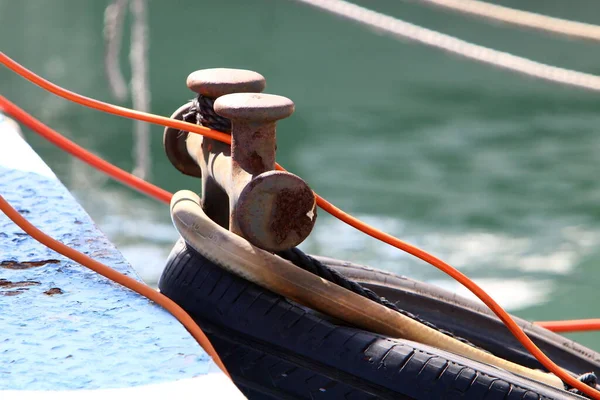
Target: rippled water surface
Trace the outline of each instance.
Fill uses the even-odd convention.
[[[185,86],[186,75],[196,69],[222,66],[255,69],[267,78],[268,92],[287,96],[296,102],[296,114],[278,125],[278,160],[330,201],[379,228],[431,251],[472,277],[513,313],[528,319],[598,318],[598,286],[600,282],[600,96],[522,77],[388,37],[288,0],[214,1],[185,0],[177,2],[149,1],[151,110],[166,116],[192,96]],[[103,14],[106,1],[56,0],[0,0],[0,42],[2,51],[55,82],[92,97],[113,102],[103,70]],[[170,222],[167,207],[120,186],[26,131],[27,138],[145,279],[154,284],[177,235]],[[375,9],[474,42],[563,67],[600,74],[599,45],[486,23],[396,0],[361,1]],[[132,170],[132,122],[66,103],[0,68],[0,91],[6,96],[54,128],[117,165]],[[431,267],[333,220],[321,211],[315,231],[301,247],[308,252],[360,262],[440,285],[468,296],[467,292]],[[561,17],[600,24],[600,5],[592,0],[534,2],[510,0],[506,4]],[[161,127],[152,127],[152,182],[171,191],[187,188],[199,190],[200,182],[177,173],[163,154]],[[127,19],[121,66],[129,78],[129,23]],[[572,335],[588,346],[600,351],[600,334]]]

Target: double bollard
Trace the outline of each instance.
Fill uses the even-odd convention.
[[[187,87],[198,95],[197,101],[182,105],[171,118],[189,120],[221,130],[231,129],[231,145],[192,133],[166,128],[164,136],[164,145],[168,158],[176,168],[185,174],[202,178],[202,207],[207,215],[218,224],[243,237],[255,246],[274,252],[285,250],[300,244],[311,232],[316,220],[316,200],[313,192],[303,180],[294,174],[275,170],[276,140],[276,122],[290,116],[294,111],[294,104],[290,99],[280,96],[261,93],[266,86],[264,77],[256,72],[246,70],[218,68],[195,71],[187,77]]]

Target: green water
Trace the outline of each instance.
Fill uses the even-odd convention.
[[[168,115],[191,96],[184,79],[193,70],[212,67],[236,67],[257,70],[267,78],[268,92],[287,96],[296,102],[296,114],[278,125],[278,160],[333,203],[386,231],[418,245],[443,258],[474,278],[513,313],[529,319],[598,318],[598,289],[600,281],[600,132],[599,95],[528,79],[412,44],[398,41],[296,3],[284,0],[192,1],[149,1],[150,45],[149,62],[153,113]],[[71,90],[112,102],[103,70],[103,0],[0,0],[0,49],[32,69]],[[26,131],[27,138],[146,280],[154,283],[177,235],[170,222],[167,207],[122,187]],[[563,67],[600,74],[600,46],[482,22],[396,0],[361,1],[363,5],[475,42]],[[122,168],[132,170],[132,123],[58,99],[5,70],[0,68],[0,92],[54,128]],[[309,252],[361,262],[438,284],[462,294],[467,293],[431,267],[349,229],[321,212],[314,232],[302,247]],[[513,0],[501,2],[551,15],[600,24],[600,5],[592,0],[534,2]],[[162,127],[152,127],[152,182],[171,191],[199,188],[199,182],[176,172],[162,152]],[[600,351],[600,333],[572,335],[586,345]],[[128,36],[124,41],[122,68],[129,77]]]

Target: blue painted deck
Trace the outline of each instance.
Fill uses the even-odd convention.
[[[0,399],[22,398],[26,391],[61,391],[60,398],[100,398],[115,397],[115,393],[127,394],[128,399],[139,398],[137,390],[146,390],[156,395],[163,391],[165,396],[183,394],[201,398],[244,398],[180,324],[167,312],[142,297],[51,251],[28,236],[0,212]],[[87,214],[39,157],[20,136],[14,123],[0,114],[0,193],[33,224],[54,238],[130,276],[139,279],[119,252],[98,229]],[[69,391],[74,389],[95,390],[91,392]],[[132,387],[138,389],[99,390]]]

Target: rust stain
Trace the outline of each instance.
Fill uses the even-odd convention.
[[[12,291],[0,291],[0,296],[15,296],[23,293],[23,291],[19,290],[14,290]]]
[[[0,289],[21,288],[31,286],[35,286],[40,285],[40,282],[34,281],[24,281],[12,282],[5,279],[0,279]]]
[[[47,264],[57,264],[61,261],[54,259],[48,259],[50,260],[34,261],[4,261],[0,262],[0,267],[8,269],[19,270],[28,269],[30,268],[43,266]]]
[[[58,294],[63,294],[64,292],[59,288],[52,288],[44,292],[44,294],[51,296]]]
[[[302,238],[306,237],[312,231],[316,217],[316,209],[311,220],[307,215],[310,210],[314,209],[315,199],[312,191],[302,190],[298,190],[282,189],[278,194],[274,202],[275,206],[274,208],[271,229],[275,236],[276,243],[280,244],[284,242],[292,231]]]
[[[267,133],[266,133],[260,130],[256,130],[258,131],[254,131],[251,137],[253,141],[256,140],[264,140],[264,139],[269,137],[270,136],[267,131]]]
[[[101,250],[97,250],[90,254],[91,257],[110,257],[111,253],[110,254],[110,250],[106,249],[99,249]]]
[[[259,174],[266,170],[262,157],[255,151],[252,151],[248,156],[247,162],[251,170],[247,171],[253,175],[256,174]]]

